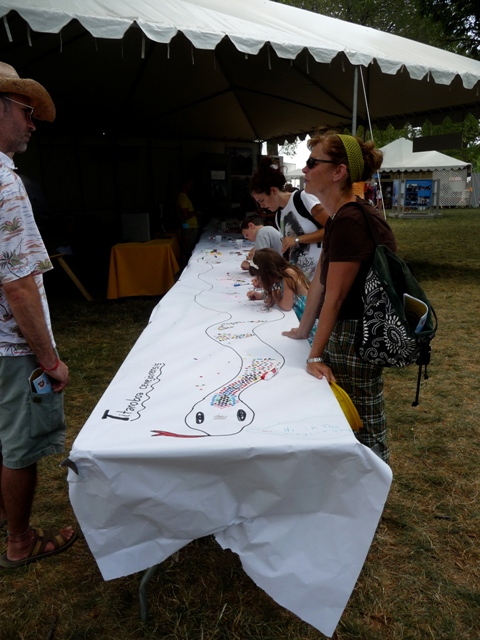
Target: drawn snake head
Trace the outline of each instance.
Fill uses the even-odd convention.
[[[252,422],[254,418],[254,412],[242,401],[235,397],[228,397],[217,394],[212,394],[195,405],[185,419],[186,424],[192,429],[199,431],[212,436],[229,435],[233,435],[238,433]]]

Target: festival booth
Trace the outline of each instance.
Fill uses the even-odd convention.
[[[318,380],[305,372],[309,343],[288,338],[281,333],[299,324],[293,311],[286,312],[246,298],[252,278],[239,267],[251,246],[238,235],[223,232],[219,242],[212,233],[203,235],[180,279],[154,309],[150,321],[76,439],[67,461],[71,503],[90,549],[106,581],[154,567],[198,537],[214,535],[219,545],[237,553],[247,574],[277,602],[331,637],[360,573],[377,526],[391,483],[391,468],[357,440],[326,379]]]
[[[107,288],[108,260],[112,246],[122,241],[122,213],[149,214],[150,239],[178,225],[174,202],[185,173],[194,174],[196,207],[210,216],[241,214],[242,199],[259,154],[261,141],[283,142],[307,135],[320,125],[351,127],[371,122],[379,126],[442,122],[446,115],[457,121],[470,112],[480,117],[479,83],[480,62],[397,36],[268,0],[177,0],[170,2],[111,0],[0,0],[0,60],[12,64],[22,76],[36,79],[50,91],[58,111],[54,124],[40,123],[27,152],[16,159],[23,174],[40,184],[50,206],[51,226],[62,235],[62,244],[70,245],[87,286]]]
[[[121,241],[121,213],[150,213],[153,228],[160,225],[160,204],[166,216],[185,171],[194,171],[203,211],[229,216],[232,204],[238,204],[244,182],[254,169],[260,149],[259,141],[274,140],[281,143],[312,132],[319,125],[346,126],[375,124],[379,126],[441,122],[446,115],[456,120],[471,112],[480,117],[478,89],[480,62],[397,36],[279,3],[262,0],[177,0],[173,2],[110,0],[0,0],[0,59],[15,66],[21,76],[37,79],[50,91],[58,110],[54,124],[40,124],[27,153],[17,158],[23,173],[38,181],[58,219],[69,217],[87,233],[116,232],[115,241]]]
[[[480,208],[480,173],[472,173],[470,187],[469,186],[470,192],[470,206],[474,208]]]
[[[464,207],[469,205],[469,193],[467,180],[471,169],[470,164],[436,151],[423,151],[413,152],[413,141],[404,138],[400,138],[381,148],[384,158],[379,175],[382,185],[384,195],[387,189],[391,189],[391,215],[398,217],[434,217],[439,215],[439,209],[446,207]]]
[[[304,174],[301,168],[292,169],[286,173],[286,179],[290,182],[296,187],[300,189],[304,189]],[[305,161],[307,157],[306,155]]]

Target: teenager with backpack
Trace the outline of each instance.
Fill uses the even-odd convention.
[[[285,190],[286,179],[277,162],[268,156],[261,160],[258,169],[251,179],[251,193],[261,208],[276,212],[275,223],[282,236],[282,250],[284,254],[288,252],[289,262],[298,266],[305,274],[310,281],[313,277],[320,255],[324,231],[323,227],[329,217],[317,197],[304,191],[298,191],[292,192]]]

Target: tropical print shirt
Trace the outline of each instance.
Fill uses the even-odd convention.
[[[35,222],[30,202],[23,183],[14,170],[14,164],[12,159],[0,152],[0,356],[18,356],[29,355],[33,353],[21,332],[16,322],[4,293],[3,284],[32,274],[38,287],[46,322],[53,342],[48,306],[44,289],[42,273],[52,269],[51,262]]]

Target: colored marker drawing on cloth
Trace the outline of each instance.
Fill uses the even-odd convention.
[[[267,321],[261,319],[253,321],[224,322],[211,326],[206,332],[209,337],[223,346],[232,348],[241,359],[241,368],[235,378],[210,393],[199,402],[195,404],[191,411],[186,417],[185,422],[190,428],[203,431],[206,435],[232,435],[239,432],[246,426],[252,423],[255,415],[253,409],[245,404],[240,397],[245,390],[254,384],[268,379],[277,373],[283,365],[283,357],[274,349],[258,338],[254,330]]]
[[[208,337],[219,344],[234,351],[240,359],[240,368],[234,378],[217,387],[195,404],[185,418],[185,423],[195,434],[187,435],[155,430],[153,435],[162,435],[175,437],[191,437],[235,435],[254,422],[255,411],[242,400],[242,394],[254,384],[266,382],[277,374],[284,365],[284,357],[274,348],[257,335],[256,330],[260,327],[275,320],[265,320],[263,309],[259,310],[259,319],[235,319],[230,311],[226,313],[231,317],[207,328],[205,332]],[[224,311],[210,306],[208,294],[212,289],[211,283],[198,276],[211,287],[195,295],[195,302],[202,307],[216,311]],[[284,312],[279,312],[282,317]]]
[[[213,249],[211,250],[204,250],[203,255],[200,259],[205,261],[207,263],[213,263],[217,262],[220,257],[222,256],[222,252],[217,250],[218,249]]]

